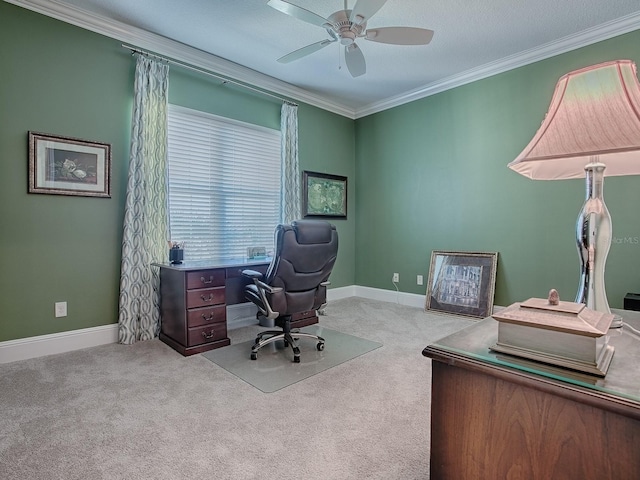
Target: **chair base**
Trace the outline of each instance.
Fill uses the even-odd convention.
[[[298,342],[299,338],[310,338],[317,341],[316,347],[318,351],[324,350],[325,339],[316,335],[300,332],[296,329],[292,330],[287,331],[277,330],[264,331],[258,334],[251,349],[251,359],[256,361],[258,352],[264,346],[279,340],[284,340],[285,346],[291,346],[294,355],[293,362],[296,363],[300,363],[300,350],[298,346]]]

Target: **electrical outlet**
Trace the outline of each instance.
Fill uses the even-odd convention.
[[[66,317],[67,315],[67,302],[56,302],[55,305],[55,317]]]
[[[394,283],[399,282],[399,273],[393,273],[393,275],[392,282]]]
[[[417,275],[417,285],[423,285],[423,275]]]

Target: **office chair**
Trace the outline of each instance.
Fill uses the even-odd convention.
[[[291,316],[297,313],[322,309],[326,304],[326,292],[329,278],[337,256],[338,238],[335,226],[325,221],[313,220],[297,220],[288,225],[278,225],[275,231],[275,250],[274,255],[265,275],[252,270],[244,270],[242,274],[254,281],[245,287],[245,298],[258,306],[258,314],[274,321],[275,325],[283,329],[266,331],[259,333],[251,350],[251,359],[256,360],[259,349],[277,340],[284,340],[285,347],[292,346],[295,364],[300,362],[300,352],[297,341],[301,337],[311,338],[317,341],[316,349],[323,351],[325,340],[321,337],[291,329]]]

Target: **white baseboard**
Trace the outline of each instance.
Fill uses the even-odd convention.
[[[375,288],[362,286],[355,286],[354,296],[393,303],[395,303],[418,308],[424,308],[425,306],[426,296],[421,294],[415,294]]]
[[[102,326],[32,337],[8,341],[0,342],[0,363],[6,363],[60,353],[117,342],[118,338],[118,324]]]
[[[349,286],[334,288],[327,289],[327,302],[334,301],[349,297],[356,296],[355,289],[358,288],[354,285]]]
[[[112,343],[116,343],[118,339],[118,324],[102,326],[8,341],[0,342],[0,363],[6,363],[60,353]],[[330,302],[355,296],[423,308],[425,303],[425,296],[421,295],[367,287],[352,285],[350,286],[334,288],[327,291],[327,300]],[[250,304],[241,304],[227,307],[227,323],[228,329],[234,329],[258,323],[255,316],[256,308]]]

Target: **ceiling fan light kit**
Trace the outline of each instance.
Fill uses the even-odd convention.
[[[332,43],[340,42],[344,47],[345,62],[350,73],[354,78],[366,74],[366,64],[363,53],[355,42],[360,38],[379,43],[398,45],[425,45],[430,42],[434,34],[433,30],[411,27],[383,27],[369,30],[365,29],[368,21],[388,0],[357,0],[352,10],[348,10],[346,0],[344,10],[336,11],[327,18],[283,0],[269,0],[268,5],[281,12],[325,29],[331,38],[305,46],[278,59],[278,63],[289,63],[311,54],[323,48]]]

